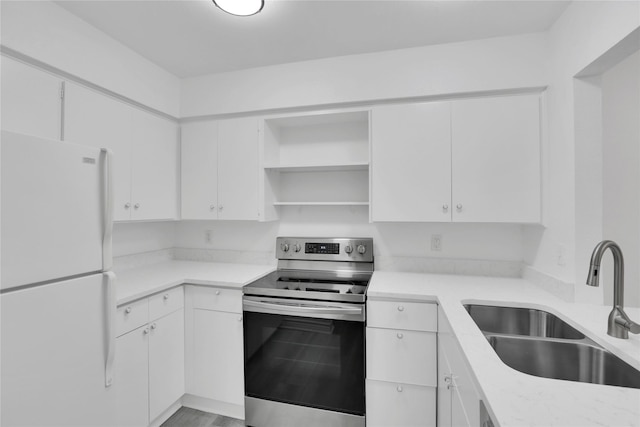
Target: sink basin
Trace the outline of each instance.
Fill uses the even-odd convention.
[[[502,361],[507,365],[517,370],[531,375],[548,378],[634,388],[640,388],[640,372],[616,356],[606,350],[591,345],[573,341],[563,341],[504,336],[487,335],[488,341]]]
[[[580,340],[586,338],[583,334],[553,314],[541,310],[526,308],[506,307],[470,304],[465,304],[464,307],[481,330],[486,333],[518,335],[536,337],[544,337]]]

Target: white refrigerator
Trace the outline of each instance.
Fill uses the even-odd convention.
[[[115,424],[115,393],[113,389],[113,365],[115,340],[114,319],[116,307],[111,243],[112,223],[110,154],[107,150],[2,131],[0,143],[1,170],[0,327],[0,423],[3,427],[18,426],[109,426]]]

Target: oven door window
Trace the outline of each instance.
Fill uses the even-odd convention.
[[[245,394],[251,397],[359,415],[365,415],[365,394],[364,322],[311,318],[250,312],[244,311]]]

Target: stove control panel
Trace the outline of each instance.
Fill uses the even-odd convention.
[[[293,237],[278,237],[276,244],[276,258],[282,260],[342,261],[359,262],[373,262],[373,238],[315,238]]]

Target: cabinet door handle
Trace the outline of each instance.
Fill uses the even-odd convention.
[[[457,211],[460,212],[462,211],[463,205],[460,203],[459,202],[456,206]]]
[[[215,293],[215,295],[220,295],[220,291],[218,290],[216,290]]]
[[[135,208],[136,210],[140,208],[140,204],[138,203],[137,202],[134,206],[134,210]]]
[[[213,205],[209,205],[211,206],[209,207],[211,211],[215,210],[215,205],[211,204]]]
[[[243,319],[243,317],[241,316],[240,317],[239,315],[238,320],[240,323]]]
[[[397,391],[399,392],[403,392],[403,387],[400,385],[397,386]]]
[[[145,335],[149,334],[149,328],[145,328],[143,331],[143,335]]]
[[[165,301],[169,299],[169,294],[164,294],[163,298]]]
[[[125,314],[130,314],[132,310],[132,308],[131,307],[127,307],[125,310]]]
[[[399,339],[403,339],[403,334],[401,333],[397,333],[397,338]]]
[[[403,312],[404,311],[404,307],[402,306],[398,306],[397,309],[399,312]]]
[[[447,212],[449,208],[448,204],[444,204],[442,207],[443,211],[444,212],[446,213]]]
[[[150,326],[151,330],[155,330],[157,328],[157,324],[155,322]]]
[[[125,203],[124,207],[125,209],[129,209],[131,206],[132,205],[128,202],[126,203]]]
[[[218,209],[221,211],[222,211],[224,207],[221,205],[221,207],[220,205]]]

